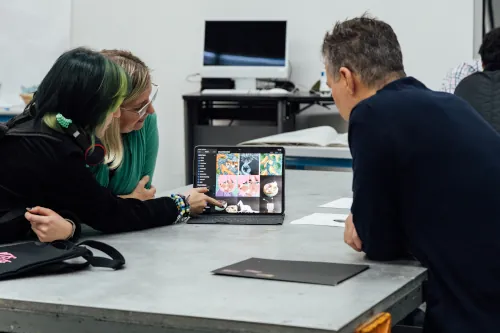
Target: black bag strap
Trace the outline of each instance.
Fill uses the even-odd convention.
[[[90,250],[88,255],[83,256],[92,266],[96,267],[100,267],[111,268],[115,270],[122,268],[125,264],[125,259],[121,253],[110,245],[100,242],[92,240],[86,240],[75,245],[78,246],[86,246],[100,251],[108,255],[111,259],[103,257],[95,256],[93,254]]]
[[[5,123],[0,123],[0,140],[4,137],[8,130],[7,124]]]
[[[7,211],[4,215],[0,216],[0,224],[11,221],[16,220],[19,218],[23,217],[26,212],[26,208],[18,208],[14,209]]]

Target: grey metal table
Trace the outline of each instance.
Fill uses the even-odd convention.
[[[331,210],[315,207],[338,197],[350,195],[352,173],[341,172],[287,171],[287,217],[284,226],[227,226],[178,225],[135,233],[96,237],[118,248],[128,260],[126,269],[115,272],[102,269],[95,269],[62,276],[42,277],[0,282],[0,331],[32,333],[65,332],[77,333],[90,332],[143,332],[147,333],[166,332],[353,332],[355,327],[374,314],[384,311],[390,311],[395,322],[401,319],[422,303],[422,283],[426,278],[426,270],[412,263],[370,264],[371,268],[336,287],[218,276],[211,275],[211,270],[251,257],[353,263],[367,263],[363,255],[353,251],[343,243],[343,228],[297,225],[289,225],[292,220],[320,210],[326,212]]]

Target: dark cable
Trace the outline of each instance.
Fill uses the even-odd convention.
[[[488,0],[488,13],[490,18],[489,18],[491,27],[493,30],[496,26],[495,27],[494,17],[493,4],[493,0]]]
[[[482,3],[482,39],[484,39],[486,32],[486,4],[487,0],[483,0]]]
[[[490,24],[490,28],[493,29],[497,26],[495,26],[494,18],[493,1],[491,0],[483,0],[483,4],[482,19],[483,23],[482,30],[482,35],[483,39],[487,32],[488,32],[486,19],[487,17]]]
[[[192,74],[191,74],[186,77],[186,81],[190,82],[195,83],[201,82],[201,74],[199,73],[194,73]],[[200,79],[198,80],[194,80],[192,79],[196,77],[200,77]]]
[[[496,28],[495,21],[495,17],[493,9],[493,0],[489,0],[490,6],[489,5],[490,13],[490,18],[491,26],[492,28]]]

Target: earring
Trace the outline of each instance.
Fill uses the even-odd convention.
[[[56,115],[56,119],[58,123],[61,127],[63,127],[67,129],[72,123],[72,120],[64,117],[61,113],[59,113]]]

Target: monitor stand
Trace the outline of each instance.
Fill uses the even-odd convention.
[[[235,80],[234,78],[235,86],[235,90],[246,90],[253,91],[257,90],[257,80],[254,78],[236,78]]]

